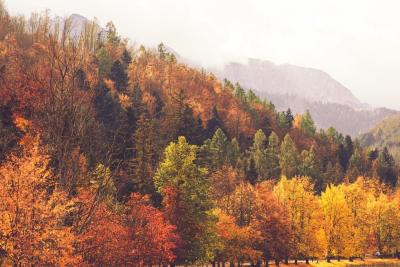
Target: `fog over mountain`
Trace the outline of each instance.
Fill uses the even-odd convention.
[[[343,133],[354,135],[365,131],[373,127],[376,123],[389,116],[397,112],[386,108],[374,108],[356,98],[351,91],[322,70],[297,66],[288,64],[278,65],[266,60],[254,59],[249,59],[247,64],[232,62],[227,64],[221,69],[211,69],[220,79],[226,78],[232,82],[239,82],[243,87],[254,90],[258,95],[269,98],[278,110],[285,110],[291,108],[294,113],[302,113],[308,109],[313,117],[318,127],[323,128],[333,126]]]
[[[321,70],[296,66],[288,64],[278,65],[266,60],[253,59],[249,59],[247,64],[233,63],[228,63],[221,71],[215,70],[218,76],[228,78],[228,79],[239,83],[248,88],[253,88],[260,93],[269,95],[274,94],[286,95],[285,94],[298,96],[311,101],[319,101],[323,103],[336,103],[343,104],[357,108],[366,108],[367,106],[362,104],[352,93],[352,92],[337,81]]]

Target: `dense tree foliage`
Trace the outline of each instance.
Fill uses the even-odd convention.
[[[0,206],[0,265],[71,266],[138,266],[210,263],[259,264],[263,261],[280,261],[363,257],[377,251],[383,256],[392,256],[400,251],[400,195],[398,191],[398,166],[387,149],[367,151],[349,136],[343,136],[333,128],[317,130],[309,113],[295,115],[289,110],[280,113],[268,100],[261,100],[255,93],[227,80],[222,83],[212,74],[180,64],[162,43],[155,49],[130,47],[110,21],[104,31],[93,21],[87,23],[80,33],[72,35],[70,19],[51,22],[47,14],[35,14],[28,20],[10,16],[0,3],[0,202],[6,204]]]

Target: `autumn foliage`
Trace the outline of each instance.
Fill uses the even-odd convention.
[[[50,19],[48,14],[34,14],[29,20],[10,16],[0,2],[0,265],[27,266],[152,266],[207,264],[252,264],[319,259],[364,258],[369,256],[394,257],[400,252],[400,194],[398,188],[398,167],[388,150],[367,150],[349,136],[344,136],[332,128],[317,130],[309,113],[293,115],[290,110],[278,111],[271,102],[227,80],[219,81],[214,75],[178,62],[162,43],[155,49],[131,46],[118,33],[111,21],[104,32],[95,21],[89,21],[76,36],[72,36],[71,20]]]
[[[71,208],[72,204],[64,192],[55,186],[51,171],[48,166],[49,158],[40,151],[37,138],[23,137],[24,148],[20,155],[12,154],[0,168],[0,199],[1,203],[0,210],[0,241],[2,254],[8,259],[8,263],[17,266],[30,264],[43,265],[65,265],[79,262],[79,257],[73,255],[73,235],[70,228],[64,225],[62,220]]]
[[[104,203],[100,204],[93,213],[90,225],[83,232],[79,237],[78,249],[84,260],[98,266],[110,265],[115,266],[143,266],[163,264],[167,264],[174,261],[175,256],[173,252],[180,238],[175,234],[175,227],[167,222],[164,215],[157,209],[149,205],[148,199],[144,198],[139,195],[135,194],[128,201],[123,211],[113,211]]]

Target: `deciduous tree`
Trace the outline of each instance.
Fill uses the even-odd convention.
[[[69,227],[64,225],[63,220],[72,207],[72,203],[56,184],[52,173],[49,167],[49,157],[42,152],[39,146],[38,139],[26,136],[23,140],[24,148],[22,155],[13,154],[9,156],[5,164],[0,167],[0,209],[0,247],[4,253],[7,262],[15,266],[30,265],[56,265],[79,264],[79,258],[73,256],[73,236]]]

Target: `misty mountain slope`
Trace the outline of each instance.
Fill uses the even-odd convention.
[[[249,59],[246,65],[238,63],[230,63],[225,66],[220,75],[232,80],[240,82],[244,86],[248,88],[252,88],[262,93],[277,94],[287,94],[300,96],[310,101],[319,101],[323,103],[337,103],[347,105],[356,108],[363,108],[364,106],[351,92],[351,91],[335,80],[326,73],[320,70],[316,69],[300,67],[288,64],[278,65],[271,62],[254,59]]]
[[[79,14],[74,13],[67,17],[70,30],[69,35],[74,38],[79,38],[81,34],[88,30],[89,31],[94,30],[98,37],[99,38],[104,39],[107,33],[105,28],[102,27],[97,24],[96,20],[91,20],[86,17]],[[65,25],[65,18],[58,16],[53,19],[51,19],[50,24],[50,28],[53,30],[57,30],[57,28],[62,29]]]
[[[398,114],[385,119],[377,124],[374,128],[363,134],[359,137],[361,145],[366,147],[377,148],[383,149],[381,148],[387,147],[394,157],[397,162],[400,162],[400,114]]]
[[[331,126],[333,126],[341,132],[352,135],[356,135],[366,131],[385,118],[397,113],[396,111],[385,108],[367,109],[355,109],[349,106],[341,104],[333,103],[312,102],[300,97],[286,94],[286,95],[271,94],[273,95],[266,95],[276,107],[279,110],[286,110],[289,106],[294,113],[302,113],[306,110],[309,110],[318,127],[325,129]]]
[[[272,101],[278,110],[284,110],[290,107],[294,113],[302,113],[306,110],[309,109],[318,127],[323,128],[333,126],[343,133],[355,135],[365,131],[369,129],[378,122],[387,117],[396,113],[396,111],[384,108],[373,109],[366,104],[361,103],[352,93],[352,92],[326,73],[320,70],[316,69],[300,67],[288,64],[280,65],[275,64],[269,61],[264,61],[256,59],[249,59],[247,64],[235,63],[230,63],[226,65],[220,70],[213,70],[220,79],[226,78],[233,82],[239,82],[244,88],[252,88],[259,96],[266,97]]]

